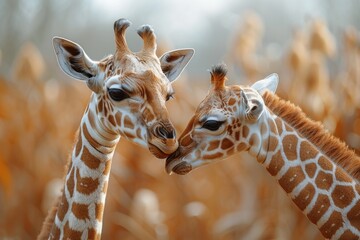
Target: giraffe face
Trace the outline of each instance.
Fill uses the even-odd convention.
[[[174,172],[178,174],[185,174],[194,169],[199,167],[225,158],[236,152],[249,150],[254,145],[259,144],[255,136],[252,132],[260,132],[259,122],[264,111],[264,103],[260,93],[266,88],[268,88],[268,82],[263,80],[256,83],[251,87],[229,86],[224,85],[226,71],[224,70],[224,66],[216,66],[212,71],[212,83],[213,87],[205,98],[198,107],[195,114],[182,134],[179,139],[179,148],[166,159],[166,169],[168,173]],[[270,89],[274,87],[270,86]]]
[[[114,25],[116,48],[116,52],[100,61],[92,61],[78,44],[62,38],[53,38],[54,46],[58,59],[59,64],[63,71],[72,77],[85,81],[93,93],[88,110],[94,113],[93,121],[95,126],[100,126],[110,134],[118,134],[148,148],[157,158],[164,158],[177,149],[178,145],[174,128],[169,118],[165,103],[174,93],[171,83],[178,77],[191,58],[194,52],[192,49],[185,49],[168,52],[159,58],[155,55],[156,46],[155,35],[150,26],[145,25],[139,29],[138,34],[144,39],[144,49],[136,54],[128,49],[124,35],[126,29],[130,23],[124,19],[119,19]]]

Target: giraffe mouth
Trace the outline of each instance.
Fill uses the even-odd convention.
[[[166,158],[176,150],[178,146],[177,143],[170,147],[166,145],[160,144],[162,145],[156,145],[149,142],[148,145],[149,151],[156,157],[160,159],[162,159]]]
[[[173,172],[174,173],[181,175],[184,175],[188,173],[192,170],[192,165],[184,161],[179,160],[179,161],[171,161],[173,162],[166,161],[166,165],[165,167],[166,171],[170,176]],[[178,162],[180,161],[180,163]]]
[[[184,161],[180,158],[179,158],[181,154],[179,148],[172,154],[167,157],[165,167],[167,173],[170,174],[175,173],[180,175],[184,175],[188,173],[192,170],[192,165],[185,161]]]

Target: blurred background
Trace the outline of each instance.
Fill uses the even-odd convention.
[[[90,95],[90,90],[83,84],[69,78],[59,69],[52,47],[52,36],[61,36],[79,43],[93,60],[98,60],[114,51],[113,22],[119,18],[129,18],[133,23],[126,33],[129,45],[133,51],[139,50],[142,43],[135,30],[144,23],[152,25],[158,37],[158,54],[177,48],[193,47],[197,52],[186,70],[175,83],[176,97],[167,104],[171,118],[179,133],[183,130],[210,85],[208,68],[219,62],[225,62],[229,67],[229,84],[249,84],[276,71],[280,76],[279,95],[299,105],[312,119],[322,122],[326,128],[356,151],[360,152],[360,2],[356,0],[336,1],[305,0],[301,1],[229,0],[216,1],[196,0],[168,1],[125,0],[119,1],[94,0],[90,1],[20,0],[6,0],[0,3],[0,239],[33,239],[37,236],[47,212],[62,186],[66,163],[73,145],[76,131]],[[227,160],[196,170],[185,176],[167,175],[164,169],[164,161],[155,159],[148,151],[122,139],[114,157],[104,217],[103,239],[323,239],[318,231],[295,206],[265,169],[246,154],[238,154]]]

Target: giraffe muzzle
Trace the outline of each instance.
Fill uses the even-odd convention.
[[[149,150],[158,158],[165,158],[167,157],[174,152],[175,152],[178,147],[178,140],[177,142],[175,131],[172,125],[167,125],[159,124],[155,126],[152,129],[150,133],[150,137],[148,142]]]
[[[175,138],[176,134],[174,129],[172,128],[174,127],[166,127],[164,126],[160,125],[156,127],[155,128],[154,133],[159,137],[165,139],[170,139],[170,140]]]
[[[169,155],[167,159],[166,158],[166,163],[165,167],[166,171],[168,174],[175,173],[180,175],[184,175],[188,173],[192,170],[192,166],[188,162],[184,161],[180,158],[181,154],[181,151],[179,147],[173,154]]]

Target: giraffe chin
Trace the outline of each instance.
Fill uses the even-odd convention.
[[[166,171],[170,176],[173,172],[174,173],[181,175],[185,175],[191,171],[193,169],[191,164],[187,163],[188,162],[183,162],[177,163],[171,162],[167,160],[166,163]]]
[[[154,145],[150,143],[148,143],[148,148],[151,153],[157,158],[162,159],[167,158],[170,154],[171,153],[166,153],[164,152]]]

